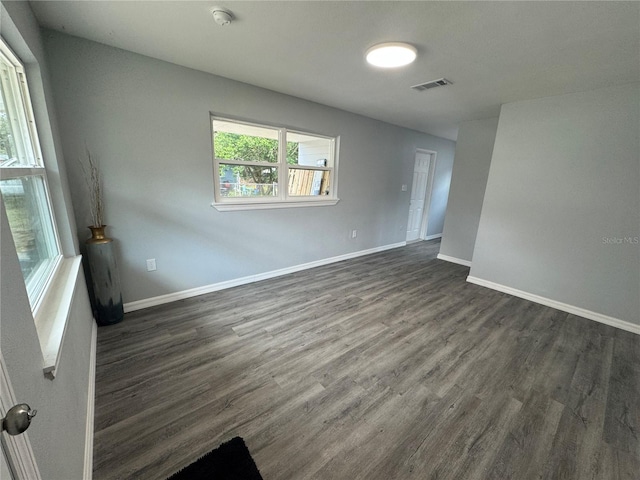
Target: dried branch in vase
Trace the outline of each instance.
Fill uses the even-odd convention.
[[[104,225],[104,206],[102,186],[102,179],[101,174],[97,160],[93,157],[87,148],[87,161],[79,160],[88,189],[89,195],[89,202],[91,219],[93,227],[100,227]]]

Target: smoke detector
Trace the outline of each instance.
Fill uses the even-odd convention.
[[[229,10],[219,7],[214,7],[210,9],[216,23],[222,26],[228,25],[232,22],[233,18],[232,14]]]

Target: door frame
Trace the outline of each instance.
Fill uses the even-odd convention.
[[[415,167],[416,157],[418,153],[427,154],[431,156],[429,164],[429,169],[422,214],[420,230],[418,240],[427,240],[426,235],[428,227],[429,213],[433,188],[437,158],[437,152],[435,151],[421,148],[416,148],[413,155],[412,172],[412,178],[411,185],[413,185],[413,177],[415,174]]]
[[[42,480],[27,432],[21,434],[16,436],[11,436],[4,432],[1,432],[1,447],[6,455],[9,465],[15,480]],[[18,403],[15,396],[2,352],[0,350],[0,416],[3,418],[11,407]]]

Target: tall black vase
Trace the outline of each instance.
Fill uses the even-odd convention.
[[[117,267],[112,239],[105,236],[105,225],[98,227],[91,226],[92,237],[86,241],[86,245],[88,260],[95,300],[94,313],[97,324],[101,326],[116,324],[123,320],[124,315],[119,272]]]

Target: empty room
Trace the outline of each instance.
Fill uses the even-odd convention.
[[[274,1],[0,1],[0,397],[1,437],[0,478],[18,480],[204,479],[323,480],[639,479],[640,468],[640,2]]]

